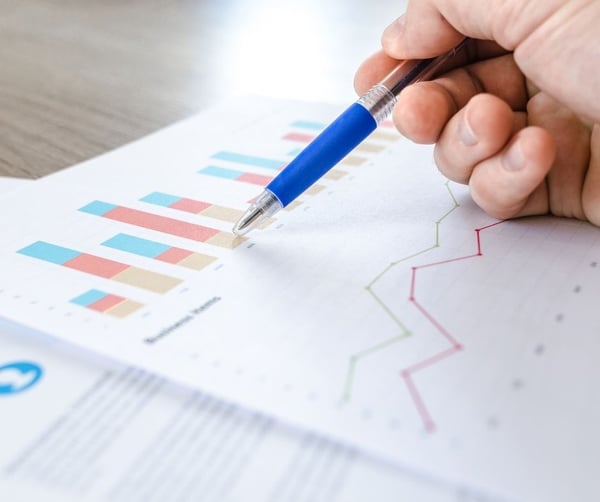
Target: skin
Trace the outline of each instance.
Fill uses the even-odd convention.
[[[451,180],[468,184],[474,201],[492,216],[502,219],[543,214],[577,218],[600,225],[600,2],[595,0],[409,0],[406,13],[387,27],[382,36],[382,50],[365,61],[356,73],[355,88],[360,95],[381,79],[402,59],[426,58],[442,54],[458,44],[466,36],[473,38],[457,62],[437,79],[412,85],[401,92],[393,114],[394,123],[401,133],[418,143],[435,143],[434,158],[441,172]]]

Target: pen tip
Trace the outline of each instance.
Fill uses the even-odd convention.
[[[255,226],[262,220],[263,212],[258,208],[252,206],[238,221],[233,228],[233,233],[238,236],[242,236],[246,234]]]
[[[242,236],[248,233],[249,231],[263,223],[271,216],[281,209],[283,206],[276,196],[267,190],[265,190],[240,218],[233,228],[233,233],[238,236]]]
[[[233,233],[237,236],[242,236],[246,234],[249,230],[247,221],[243,217],[234,225],[233,229]]]

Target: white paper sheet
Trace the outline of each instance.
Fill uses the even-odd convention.
[[[27,179],[10,177],[0,176],[0,194],[8,192],[16,188],[19,188],[32,181]]]
[[[379,501],[395,501],[399,496],[431,502],[473,501],[486,502],[500,499],[473,490],[464,485],[454,485],[368,457],[357,450],[328,440],[324,437],[287,428],[267,416],[249,412],[193,391],[186,390],[151,375],[85,352],[19,325],[0,320],[0,414],[2,421],[0,432],[0,493],[12,500],[101,501],[170,500],[239,501],[301,500],[350,502],[375,497]],[[29,180],[0,178],[0,194],[24,186]],[[125,402],[139,404],[141,414],[127,408],[102,414],[101,409],[116,409]],[[202,456],[197,449],[199,444],[211,454]],[[202,434],[202,430],[211,430],[210,436]]]
[[[16,501],[145,501],[248,501],[299,500],[352,502],[375,497],[380,501],[395,501],[399,496],[434,502],[474,501],[484,502],[498,499],[406,470],[399,469],[361,454],[357,450],[328,440],[324,437],[283,427],[270,417],[246,411],[213,398],[170,384],[148,373],[100,358],[21,327],[0,321],[0,386],[12,382],[14,392],[0,392],[0,445],[0,492],[4,499]],[[25,363],[33,369],[17,378],[9,369]],[[36,371],[41,376],[29,386]]]
[[[321,105],[252,98],[222,106],[131,145],[40,181],[0,200],[0,210],[7,216],[2,229],[0,313],[8,318],[309,429],[323,433],[418,470],[525,500],[557,500],[596,493],[595,460],[600,440],[595,431],[600,405],[593,397],[599,351],[597,334],[600,322],[593,306],[600,291],[600,246],[598,230],[581,222],[544,218],[498,223],[473,206],[463,188],[446,182],[433,168],[430,149],[392,138],[392,129],[384,129],[337,169],[335,177],[319,181],[322,191],[301,197],[301,205],[278,215],[276,222],[229,250],[231,222],[218,220],[230,215],[229,209],[242,210],[260,190],[256,176],[273,176],[320,123],[331,121],[338,109]],[[200,271],[181,266],[207,262],[207,255],[215,259]],[[176,222],[207,226],[208,231]],[[206,256],[183,257],[189,251]]]

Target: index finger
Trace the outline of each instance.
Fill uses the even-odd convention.
[[[368,89],[380,81],[394,69],[401,61],[391,57],[385,52],[381,50],[368,58],[360,65],[356,73],[354,83],[355,88],[358,94],[361,95],[368,91]],[[452,69],[472,63],[496,57],[507,53],[507,51],[495,43],[490,41],[480,40],[470,40],[465,46],[463,50],[458,53],[441,67],[438,74],[444,73]]]

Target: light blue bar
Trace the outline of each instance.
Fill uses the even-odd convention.
[[[298,155],[304,149],[301,147],[294,149],[288,152],[287,155],[290,156],[294,156],[294,157]]]
[[[99,216],[103,216],[110,211],[117,208],[118,206],[108,203],[100,201],[94,201],[79,209],[80,211],[88,213]]]
[[[102,245],[130,253],[146,257],[155,258],[170,249],[170,246],[160,243],[125,234],[119,234],[102,243]]]
[[[168,207],[172,204],[181,200],[181,197],[159,192],[154,192],[140,199],[140,201],[146,202],[152,204],[161,206]]]
[[[87,307],[100,300],[107,296],[107,293],[98,290],[92,289],[81,295],[77,297],[70,300],[70,302],[84,307]]]
[[[20,254],[43,260],[49,262],[61,265],[75,258],[81,254],[80,252],[41,241],[38,241],[16,252]]]
[[[279,169],[283,166],[284,162],[276,160],[252,156],[231,152],[222,151],[213,155],[212,158],[227,161],[271,169]]]
[[[294,127],[305,129],[314,130],[321,130],[325,128],[327,124],[324,124],[316,122],[304,121],[300,120],[292,123],[291,126]]]
[[[244,173],[240,171],[213,166],[208,166],[199,170],[198,173],[228,179],[235,179],[243,175]]]

